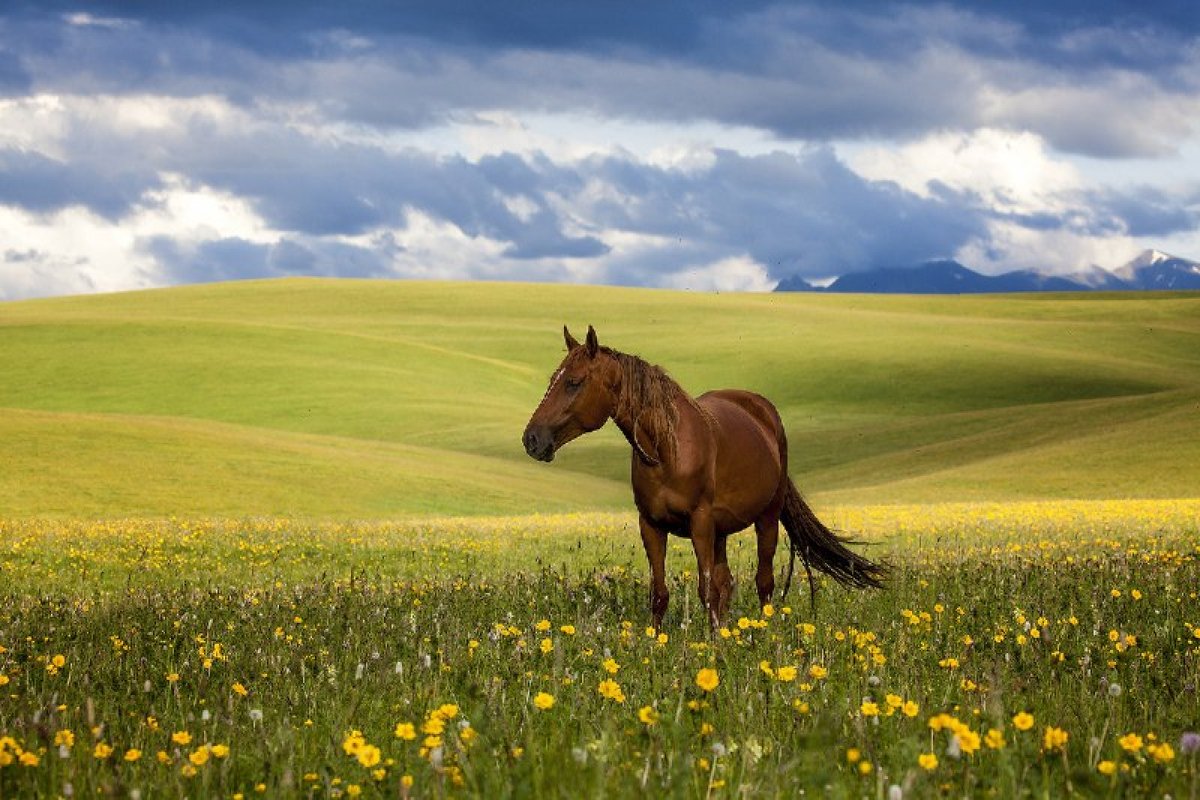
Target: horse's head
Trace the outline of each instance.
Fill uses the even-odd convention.
[[[554,373],[542,401],[534,412],[524,432],[523,441],[527,453],[534,459],[550,462],[559,448],[581,435],[598,429],[603,426],[615,409],[620,378],[620,370],[610,350],[600,347],[594,330],[590,325],[584,345],[579,344],[564,325],[563,330],[568,352]]]

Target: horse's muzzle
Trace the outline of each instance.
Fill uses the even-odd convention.
[[[549,429],[541,426],[528,426],[525,431],[523,437],[523,444],[528,455],[540,461],[549,462],[553,460],[555,452],[553,437]]]

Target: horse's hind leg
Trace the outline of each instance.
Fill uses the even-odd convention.
[[[719,620],[724,620],[727,616],[733,589],[733,580],[731,571],[728,564],[726,546],[727,536],[718,536],[714,543],[714,561],[712,578],[713,584],[713,593],[716,597],[716,615]]]
[[[775,587],[773,561],[777,547],[779,535],[779,520],[777,515],[767,514],[756,521],[755,526],[757,538],[757,559],[756,586],[761,607],[769,603]]]
[[[669,603],[669,593],[665,580],[665,558],[667,533],[658,529],[642,516],[639,521],[643,543],[651,571],[651,590],[650,595],[653,623],[655,630],[661,630],[662,620]]]

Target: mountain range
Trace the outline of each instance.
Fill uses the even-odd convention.
[[[1170,255],[1157,250],[1147,250],[1128,263],[1114,270],[1094,266],[1086,270],[1067,275],[1052,275],[1033,270],[1019,270],[996,275],[986,275],[975,271],[954,260],[935,260],[913,265],[885,267],[842,275],[825,287],[816,286],[797,276],[783,279],[774,291],[800,291],[854,293],[963,294],[1047,291],[1064,292],[1150,290],[1200,290],[1200,263]]]

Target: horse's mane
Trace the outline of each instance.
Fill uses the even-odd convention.
[[[636,427],[646,434],[660,453],[674,458],[676,445],[675,428],[678,422],[678,411],[674,401],[678,395],[698,410],[707,422],[710,417],[685,390],[660,367],[649,363],[637,356],[604,348],[615,358],[621,370],[622,378],[615,416],[625,416],[634,421]]]

